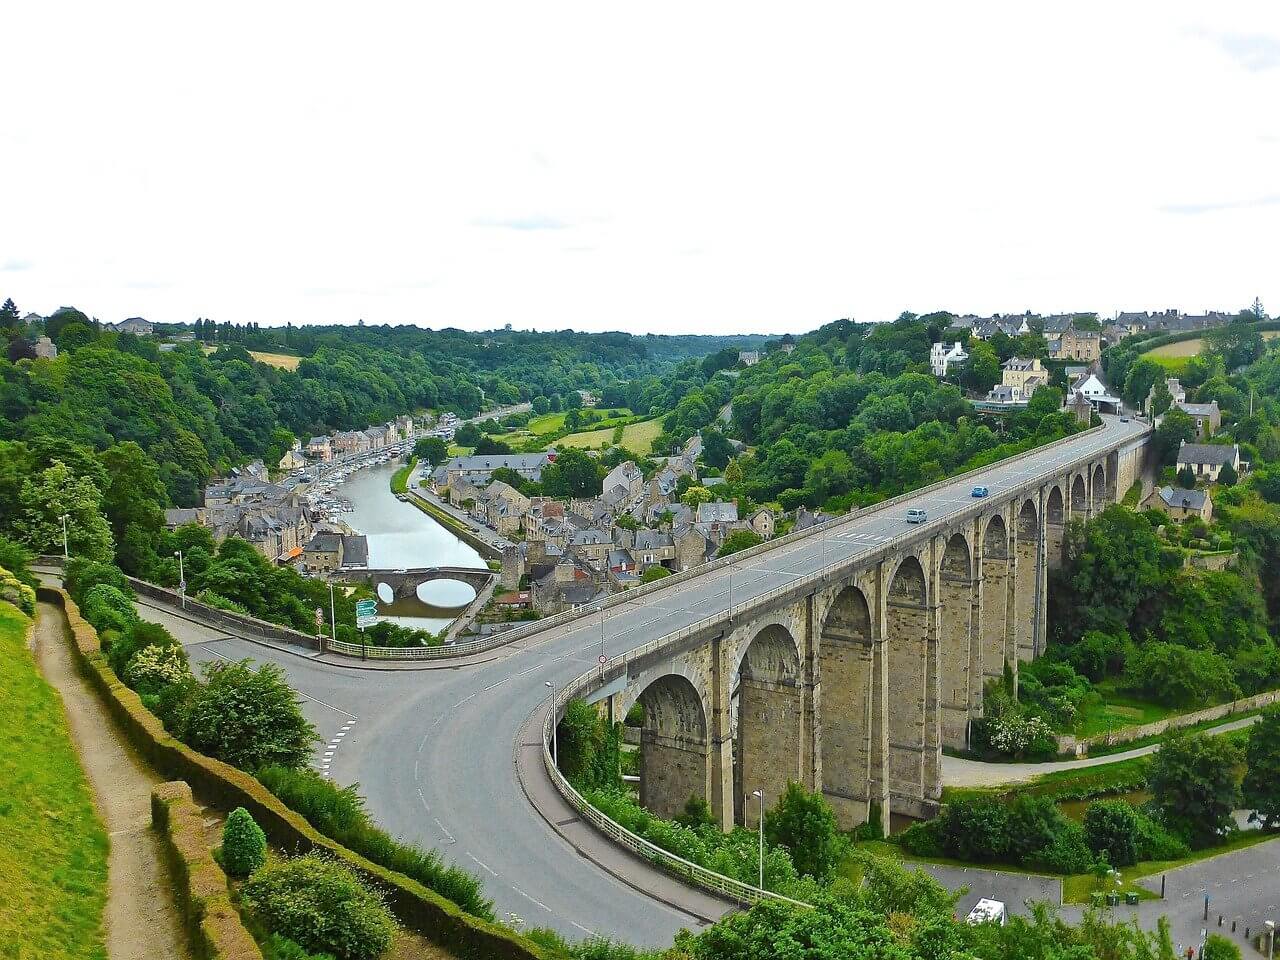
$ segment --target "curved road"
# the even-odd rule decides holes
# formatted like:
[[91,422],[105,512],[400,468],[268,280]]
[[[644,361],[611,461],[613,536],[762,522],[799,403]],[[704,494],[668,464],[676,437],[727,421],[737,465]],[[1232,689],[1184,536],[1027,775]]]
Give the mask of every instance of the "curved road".
[[[338,783],[358,782],[376,819],[393,834],[436,848],[482,878],[501,918],[516,914],[527,926],[550,926],[571,937],[597,933],[641,945],[668,945],[679,928],[697,926],[698,919],[632,888],[581,856],[537,814],[520,789],[513,760],[521,727],[547,696],[546,680],[560,686],[596,665],[602,643],[598,614],[541,632],[479,662],[414,669],[365,670],[237,640],[152,609],[148,616],[169,621],[196,659],[252,657],[281,663],[327,743],[317,759]],[[863,511],[820,537],[806,538],[746,560],[732,569],[733,604],[785,585],[830,563],[854,557],[903,533],[905,503],[882,510]],[[729,598],[729,571],[716,570],[609,610],[605,626],[605,652],[612,657],[726,609]],[[1107,430],[1071,439],[1038,455],[990,466],[979,479],[996,496],[1041,474],[1147,430],[1146,424],[1106,418]],[[954,482],[910,500],[909,506],[924,506],[933,520],[970,506],[972,480]]]

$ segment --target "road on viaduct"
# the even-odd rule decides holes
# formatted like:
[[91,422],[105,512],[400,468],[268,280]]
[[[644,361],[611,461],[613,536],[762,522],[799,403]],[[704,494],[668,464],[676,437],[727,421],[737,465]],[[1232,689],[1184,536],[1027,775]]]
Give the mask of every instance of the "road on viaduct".
[[[625,884],[580,854],[529,805],[513,764],[521,728],[547,697],[547,681],[562,685],[593,667],[601,652],[601,618],[598,613],[546,630],[466,664],[443,662],[426,667],[372,669],[233,638],[155,608],[144,608],[148,616],[165,621],[186,644],[194,660],[252,658],[281,664],[325,740],[316,761],[338,783],[358,782],[375,818],[394,835],[434,848],[482,878],[500,919],[514,913],[528,927],[548,925],[572,937],[595,933],[642,945],[667,945],[678,930],[707,922]],[[993,499],[1050,470],[1086,460],[1148,429],[1147,424],[1108,418],[1106,429],[1083,434],[1032,455],[992,465],[977,478],[948,483],[888,509],[862,511],[823,535],[786,543],[728,569],[716,569],[607,611],[603,627],[605,655],[612,657],[728,609],[731,589],[735,606],[821,569],[825,564],[850,559],[904,534],[906,507],[924,507],[932,521],[970,506],[972,485],[986,485]]]

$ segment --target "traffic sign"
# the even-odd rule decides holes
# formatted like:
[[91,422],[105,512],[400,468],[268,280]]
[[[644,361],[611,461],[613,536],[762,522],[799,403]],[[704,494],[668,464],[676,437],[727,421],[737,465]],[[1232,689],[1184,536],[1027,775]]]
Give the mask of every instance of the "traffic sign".
[[373,625],[377,622],[376,616],[359,616],[357,619],[357,626],[362,630]]
[[377,607],[377,601],[373,599],[357,600],[356,607],[356,613],[357,617],[372,617],[376,615]]
[[315,621],[317,628],[321,627],[323,623],[323,608],[317,607],[314,612]]
[[598,658],[599,662],[602,666],[607,664],[608,660],[607,656],[602,655]]

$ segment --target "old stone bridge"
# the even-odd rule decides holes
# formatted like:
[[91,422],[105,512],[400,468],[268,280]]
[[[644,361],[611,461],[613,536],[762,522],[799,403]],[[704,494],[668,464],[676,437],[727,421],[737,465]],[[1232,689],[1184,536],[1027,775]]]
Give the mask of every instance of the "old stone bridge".
[[416,591],[422,584],[438,580],[454,580],[466,583],[478,594],[498,575],[486,568],[438,567],[387,569],[349,569],[336,574],[338,578],[351,582],[369,583],[376,589],[381,585],[386,585],[392,592],[394,599],[416,598]]
[[[755,790],[774,802],[790,779],[824,793],[847,828],[877,815],[887,828],[890,811],[918,817],[934,814],[941,796],[941,748],[967,746],[971,722],[983,716],[983,684],[1043,652],[1046,640],[1047,573],[1062,562],[1067,524],[1096,514],[1149,474],[1147,426],[1110,419],[1109,428],[987,468],[978,477],[942,483],[831,527],[822,563],[786,565],[786,570],[812,570],[767,593],[743,588],[719,615],[636,647],[594,676],[580,676],[572,690],[621,719],[637,702],[642,706],[641,803],[663,817],[679,813],[690,797],[706,798],[722,826],[756,823]],[[742,568],[784,573],[782,548],[742,563]],[[906,506],[927,508],[929,521],[914,526],[903,521]],[[971,495],[974,482],[990,489],[986,498]]]

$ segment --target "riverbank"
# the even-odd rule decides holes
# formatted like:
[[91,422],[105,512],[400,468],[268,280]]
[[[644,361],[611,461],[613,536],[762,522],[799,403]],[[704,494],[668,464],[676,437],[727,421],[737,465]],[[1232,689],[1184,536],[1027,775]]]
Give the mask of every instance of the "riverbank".
[[420,490],[409,487],[405,502],[410,503],[439,523],[449,531],[478,552],[483,559],[501,561],[502,551],[440,506],[434,503]]
[[390,479],[390,488],[392,492],[398,496],[403,495],[407,492],[408,482],[418,462],[417,456],[411,456],[407,465],[397,469]]

